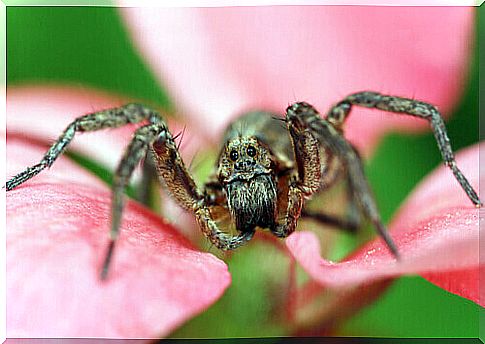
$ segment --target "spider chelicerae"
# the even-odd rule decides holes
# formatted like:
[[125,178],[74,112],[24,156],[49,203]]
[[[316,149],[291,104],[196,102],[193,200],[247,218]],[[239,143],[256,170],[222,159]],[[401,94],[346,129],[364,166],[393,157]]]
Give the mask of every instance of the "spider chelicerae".
[[[483,204],[466,178],[457,167],[442,117],[435,106],[421,101],[366,91],[350,95],[333,106],[323,119],[312,105],[300,101],[288,107],[284,118],[270,112],[256,111],[245,114],[229,125],[224,135],[217,165],[213,173],[202,187],[197,186],[181,157],[174,138],[163,119],[156,111],[139,104],[129,104],[121,107],[96,112],[79,117],[70,123],[39,163],[16,175],[6,183],[6,191],[12,190],[54,163],[55,159],[65,150],[77,132],[82,132],[119,127],[129,123],[148,122],[136,130],[116,170],[112,186],[112,214],[109,244],[101,272],[101,278],[106,279],[118,235],[124,202],[124,191],[136,166],[148,155],[156,167],[159,176],[171,195],[182,208],[193,213],[204,235],[220,250],[233,250],[247,243],[253,236],[257,228],[267,228],[278,237],[286,237],[294,231],[301,216],[309,217],[328,224],[351,230],[358,228],[363,216],[371,222],[394,256],[398,258],[398,252],[381,219],[363,170],[362,162],[355,148],[343,137],[343,125],[353,106],[360,106],[418,117],[429,121],[443,159],[473,204],[479,207]],[[305,200],[318,193],[323,192],[342,179],[346,181],[350,197],[349,202],[359,210],[359,216],[348,219],[305,210]],[[237,230],[238,235],[232,235],[220,228],[227,224],[221,218],[229,218]]]

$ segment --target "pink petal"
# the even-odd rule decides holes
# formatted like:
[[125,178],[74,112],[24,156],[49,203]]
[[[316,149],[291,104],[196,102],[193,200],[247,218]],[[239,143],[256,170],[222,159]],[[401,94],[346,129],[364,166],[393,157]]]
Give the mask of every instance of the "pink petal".
[[[134,40],[163,83],[171,93],[175,103],[185,113],[189,113],[211,138],[227,124],[229,116],[234,116],[241,111],[257,107],[269,108],[282,113],[288,104],[297,100],[307,100],[325,113],[329,106],[351,93],[368,89],[386,93],[422,99],[439,106],[445,114],[457,100],[464,81],[471,44],[474,13],[473,8],[340,6],[268,6],[264,7],[180,8],[122,8],[122,14],[128,23]],[[348,124],[348,135],[358,147],[367,151],[375,144],[378,136],[391,128],[407,129],[424,128],[426,124],[413,119],[356,109]]]
[[[153,338],[166,335],[176,327],[208,307],[219,298],[230,283],[230,276],[224,263],[210,254],[196,251],[175,229],[147,210],[129,200],[123,218],[121,233],[112,263],[108,282],[102,283],[99,279],[99,271],[106,249],[110,220],[110,190],[62,156],[50,172],[41,174],[27,184],[7,193],[7,337],[50,338],[67,337]],[[8,172],[24,164],[25,160],[39,153],[39,147],[8,138]]]
[[[403,274],[423,274],[443,288],[484,305],[484,300],[478,298],[478,284],[475,279],[479,263],[479,210],[473,206],[448,169],[442,166],[426,178],[409,198],[390,226],[392,236],[401,254],[401,260],[397,263],[379,238],[367,245],[345,262],[337,263],[328,261],[320,257],[320,246],[315,234],[308,232],[298,232],[291,235],[286,241],[287,246],[296,259],[311,276],[320,283],[332,287],[346,287]],[[485,149],[484,143],[460,152],[457,156],[457,163],[474,187],[478,189],[479,182],[485,182],[485,173],[479,171],[479,149]]]

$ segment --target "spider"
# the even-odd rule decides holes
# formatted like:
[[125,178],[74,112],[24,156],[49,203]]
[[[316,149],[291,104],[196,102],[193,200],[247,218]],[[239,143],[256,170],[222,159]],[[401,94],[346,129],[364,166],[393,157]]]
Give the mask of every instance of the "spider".
[[[109,243],[101,272],[101,279],[106,279],[119,231],[124,202],[124,191],[136,166],[148,155],[157,169],[158,174],[171,195],[182,208],[193,213],[203,233],[213,245],[222,250],[233,250],[247,243],[253,236],[257,228],[268,229],[277,237],[284,238],[294,231],[301,216],[306,216],[331,225],[353,230],[359,227],[363,216],[371,222],[393,255],[398,258],[398,252],[381,219],[369,185],[364,174],[362,162],[355,148],[343,137],[343,126],[353,106],[360,106],[418,117],[429,121],[443,159],[473,204],[479,208],[482,204],[476,193],[462,173],[457,167],[442,117],[435,106],[417,100],[366,91],[352,94],[335,104],[323,119],[312,105],[304,102],[297,102],[287,107],[285,119],[269,112],[257,111],[247,113],[228,126],[225,132],[216,168],[203,187],[198,187],[183,161],[174,138],[160,115],[148,107],[138,104],[130,104],[117,108],[96,112],[79,117],[70,123],[39,163],[26,169],[9,180],[5,187],[8,192],[52,165],[57,157],[64,151],[76,133],[117,127],[146,120],[147,124],[137,129],[116,170],[112,186],[112,213]],[[346,181],[350,204],[360,211],[354,220],[309,211],[304,208],[305,201],[314,195],[323,192],[342,179]],[[234,224],[238,234],[233,235],[221,230],[227,223],[223,218]]]

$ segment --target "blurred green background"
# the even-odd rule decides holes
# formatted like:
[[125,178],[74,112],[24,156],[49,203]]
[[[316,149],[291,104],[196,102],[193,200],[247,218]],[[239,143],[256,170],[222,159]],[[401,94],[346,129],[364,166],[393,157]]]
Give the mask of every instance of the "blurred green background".
[[[168,92],[159,84],[132,45],[115,8],[99,7],[7,7],[7,86],[50,83],[74,85],[104,90],[154,104],[164,109],[171,109]],[[467,300],[451,294],[418,277],[404,277],[395,282],[379,300],[341,325],[336,335],[427,337],[477,337],[479,306]],[[272,287],[278,287],[278,282],[270,279],[283,276],[287,266],[275,267],[269,256],[278,256],[266,243],[256,243],[229,258],[228,263],[234,281],[224,296],[210,309],[189,322],[173,334],[177,337],[261,336],[290,334],[281,318],[274,321],[276,299],[267,299]],[[418,135],[389,134],[382,140],[373,158],[367,162],[366,169],[384,219],[388,221],[403,199],[423,176],[442,162],[432,134]],[[479,58],[477,49],[473,56],[468,84],[462,99],[447,125],[454,149],[457,150],[478,141],[479,99]],[[85,158],[83,163],[90,168],[104,171],[103,167]],[[476,39],[485,33],[485,26],[478,20],[477,29],[480,33]],[[484,18],[485,12],[482,8],[476,16]],[[347,245],[348,239],[342,238],[343,245]],[[261,263],[261,257],[266,257],[265,263]]]

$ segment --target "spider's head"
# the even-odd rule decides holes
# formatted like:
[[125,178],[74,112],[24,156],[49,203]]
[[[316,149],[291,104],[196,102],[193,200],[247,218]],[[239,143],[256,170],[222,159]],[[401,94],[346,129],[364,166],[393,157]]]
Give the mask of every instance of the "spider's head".
[[228,202],[228,206],[237,229],[241,231],[253,231],[255,226],[266,228],[274,226],[276,215],[276,201],[277,197],[275,176],[272,169],[273,165],[272,155],[268,148],[253,136],[238,136],[227,141],[219,160],[219,180],[224,187]]
[[220,157],[219,162],[219,174],[220,178],[223,183],[229,183],[235,180],[249,180],[260,174],[271,173],[272,159],[269,151],[255,136],[240,136],[235,138],[228,140]]

